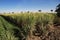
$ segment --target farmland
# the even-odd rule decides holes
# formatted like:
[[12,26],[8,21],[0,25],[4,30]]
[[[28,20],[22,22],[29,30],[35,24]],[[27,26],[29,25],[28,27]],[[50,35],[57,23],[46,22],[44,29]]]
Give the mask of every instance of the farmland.
[[36,12],[38,13],[24,13],[16,14],[18,13],[14,14],[1,14],[0,17],[0,40],[56,40],[54,39],[59,40],[60,40],[60,33],[59,35],[60,31],[60,30],[58,26],[60,26],[56,24],[58,23],[59,25],[59,21],[60,23],[58,16],[57,18],[56,14],[50,13],[42,13],[38,12],[40,13]]

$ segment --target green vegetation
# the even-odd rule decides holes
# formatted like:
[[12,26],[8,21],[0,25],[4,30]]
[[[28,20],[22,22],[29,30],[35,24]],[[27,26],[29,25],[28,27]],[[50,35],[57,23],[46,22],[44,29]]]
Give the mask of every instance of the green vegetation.
[[14,25],[11,24],[7,22],[4,18],[0,16],[0,40],[17,40],[19,38],[16,38],[13,34]]
[[[55,21],[56,14],[48,13],[44,14],[46,13],[23,13],[19,14],[6,14],[0,15],[0,40],[19,40],[26,39],[30,32],[32,35],[34,30],[35,31],[36,31],[36,27],[38,27],[39,25],[39,28],[43,31],[41,32],[46,33],[47,32],[46,27],[48,24],[51,25],[55,24],[54,23],[54,19]],[[37,29],[37,31],[38,31],[38,30]],[[40,30],[39,29],[39,31],[40,31]]]

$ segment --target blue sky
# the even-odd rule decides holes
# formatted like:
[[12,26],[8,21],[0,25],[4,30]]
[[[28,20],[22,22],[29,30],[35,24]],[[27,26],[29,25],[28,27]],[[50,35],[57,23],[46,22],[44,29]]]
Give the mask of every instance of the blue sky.
[[55,10],[56,6],[60,3],[60,0],[0,0],[0,12],[11,12],[14,11],[14,12],[18,11],[16,12],[21,11],[29,11],[27,10],[32,11],[36,11],[40,9],[43,11],[50,11],[51,9]]

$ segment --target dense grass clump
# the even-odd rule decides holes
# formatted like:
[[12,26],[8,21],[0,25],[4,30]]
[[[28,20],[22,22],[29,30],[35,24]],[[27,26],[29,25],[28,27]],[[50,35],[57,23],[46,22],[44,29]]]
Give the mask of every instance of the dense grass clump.
[[15,29],[13,25],[7,22],[4,18],[0,16],[0,40],[18,40],[18,38],[17,38],[13,35],[14,33],[13,29]]
[[[41,33],[40,31],[42,30],[43,33],[47,32],[46,31],[46,27],[49,23],[49,25],[53,25],[54,21],[54,19],[56,15],[51,13],[45,13],[47,14],[43,13],[23,13],[19,14],[4,14],[0,16],[0,36],[1,34],[0,39],[5,40],[16,40],[21,39],[19,40],[26,39],[28,35],[32,35],[34,30],[34,33],[36,31],[40,32]],[[39,30],[37,29],[41,29],[40,30]]]

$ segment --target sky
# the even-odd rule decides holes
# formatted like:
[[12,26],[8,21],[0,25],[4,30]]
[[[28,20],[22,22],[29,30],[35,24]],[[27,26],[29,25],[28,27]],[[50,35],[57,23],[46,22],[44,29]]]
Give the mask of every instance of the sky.
[[60,0],[0,0],[0,12],[13,12],[26,11],[39,11],[37,10],[47,11],[47,12],[51,10],[51,9],[54,10],[55,10],[56,6],[60,3]]

